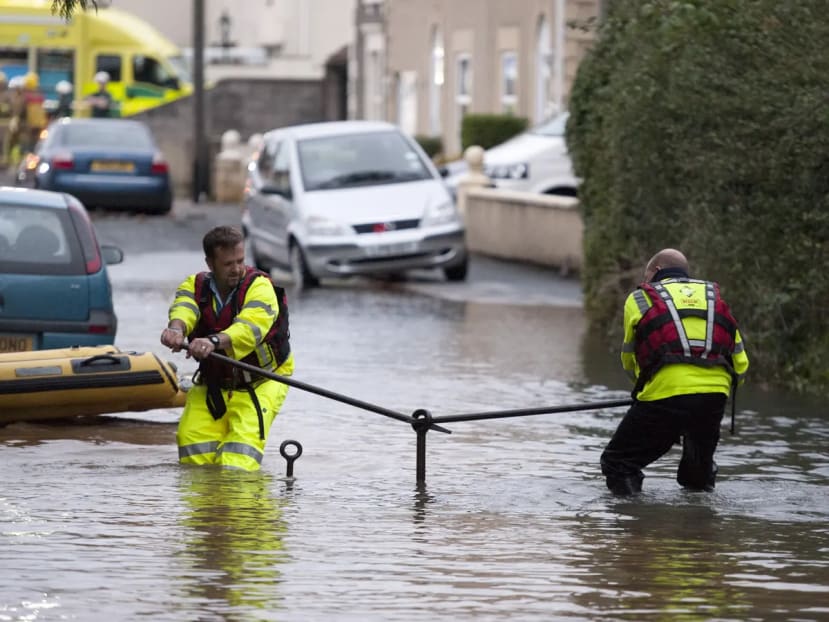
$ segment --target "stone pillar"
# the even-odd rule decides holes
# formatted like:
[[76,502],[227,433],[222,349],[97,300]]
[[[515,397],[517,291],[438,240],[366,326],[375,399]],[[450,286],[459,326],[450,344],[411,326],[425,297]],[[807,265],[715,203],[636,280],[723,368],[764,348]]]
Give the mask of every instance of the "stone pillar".
[[492,187],[492,182],[488,176],[484,173],[483,161],[484,155],[484,149],[476,145],[472,145],[465,150],[464,156],[469,168],[468,173],[459,180],[457,188],[457,207],[462,217],[466,219],[467,209],[467,204],[466,193],[469,188]]
[[242,151],[240,134],[235,130],[228,130],[222,135],[220,153],[216,156],[213,194],[216,201],[222,203],[238,203],[242,202],[246,173],[245,166],[246,160]]

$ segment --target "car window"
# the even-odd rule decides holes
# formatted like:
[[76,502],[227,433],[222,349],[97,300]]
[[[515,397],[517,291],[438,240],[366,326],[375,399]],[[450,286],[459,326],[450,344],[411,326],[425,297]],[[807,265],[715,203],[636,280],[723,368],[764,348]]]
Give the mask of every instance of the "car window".
[[78,241],[68,211],[4,205],[0,205],[0,272],[24,274],[56,274],[61,275],[76,274],[81,275],[86,273],[85,266]]
[[290,156],[287,143],[281,143],[277,148],[276,154],[269,180],[269,184],[277,188],[282,191],[286,191],[290,190]]
[[563,113],[555,117],[534,127],[530,131],[530,133],[544,136],[565,137],[566,125],[568,117],[568,113]]
[[96,72],[104,72],[109,73],[110,81],[115,82],[121,82],[121,59],[119,55],[99,54],[96,58]]
[[261,150],[257,163],[258,173],[262,179],[267,179],[272,172],[276,154],[279,144],[273,141],[267,141]]
[[135,55],[133,58],[133,73],[135,81],[140,82],[144,82],[166,87],[170,82],[173,77],[167,71],[157,60],[151,57],[142,55]]
[[384,131],[359,134],[350,134],[306,139],[298,142],[298,153],[303,182],[305,190],[323,190],[363,185],[406,182],[432,178],[431,174],[421,157],[398,131]]
[[138,123],[124,123],[105,120],[100,123],[74,123],[62,124],[58,126],[55,138],[55,144],[66,147],[88,147],[113,148],[111,147],[142,149],[154,149],[154,143],[149,130],[144,126]]

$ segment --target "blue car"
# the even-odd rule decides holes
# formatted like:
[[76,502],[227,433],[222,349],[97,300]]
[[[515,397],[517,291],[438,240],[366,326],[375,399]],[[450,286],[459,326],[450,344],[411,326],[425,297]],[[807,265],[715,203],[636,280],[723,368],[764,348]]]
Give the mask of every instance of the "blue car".
[[94,227],[84,206],[75,198],[67,194],[20,188],[0,187],[0,352],[10,352],[114,344],[118,321],[113,307],[112,292],[106,265],[123,261],[123,253],[119,247],[98,244]]
[[141,121],[108,118],[92,119],[63,118],[50,124],[32,154],[27,155],[18,171],[17,183],[41,189],[69,193],[76,197],[87,207],[133,209],[147,213],[165,214],[171,211],[173,196],[168,163],[159,149],[148,127]]

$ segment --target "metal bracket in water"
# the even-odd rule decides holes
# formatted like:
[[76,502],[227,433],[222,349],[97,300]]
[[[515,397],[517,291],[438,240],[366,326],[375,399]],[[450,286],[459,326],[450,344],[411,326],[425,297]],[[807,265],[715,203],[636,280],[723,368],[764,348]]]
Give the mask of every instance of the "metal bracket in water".
[[425,483],[426,459],[426,434],[433,424],[432,422],[433,418],[430,412],[424,409],[418,409],[413,412],[412,417],[414,420],[411,424],[417,435],[416,444],[416,483]]
[[[279,449],[280,453],[287,463],[286,473],[286,477],[293,477],[293,462],[302,455],[302,446],[298,441],[292,440],[284,440],[281,444]],[[290,446],[296,448],[296,452],[292,454],[287,452],[287,447]]]

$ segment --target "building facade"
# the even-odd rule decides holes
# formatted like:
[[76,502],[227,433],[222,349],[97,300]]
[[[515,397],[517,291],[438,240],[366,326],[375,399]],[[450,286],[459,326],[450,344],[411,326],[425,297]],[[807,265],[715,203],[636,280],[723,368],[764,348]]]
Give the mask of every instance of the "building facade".
[[601,13],[601,0],[395,0],[362,0],[357,8],[355,39],[351,60],[349,114],[354,118],[387,119],[414,135],[441,137],[447,157],[459,156],[461,120],[466,113],[508,113],[527,118],[533,125],[565,109],[578,64],[593,41],[593,29],[589,27]]
[[[343,26],[352,23],[357,0],[205,0],[205,78],[214,82],[224,78],[243,79],[323,79],[329,59],[350,44],[354,36],[353,28]],[[188,54],[192,55],[193,33],[192,0],[116,0],[114,5],[139,17],[151,24]],[[187,9],[178,11],[180,2]],[[177,5],[171,11],[171,2]]]

